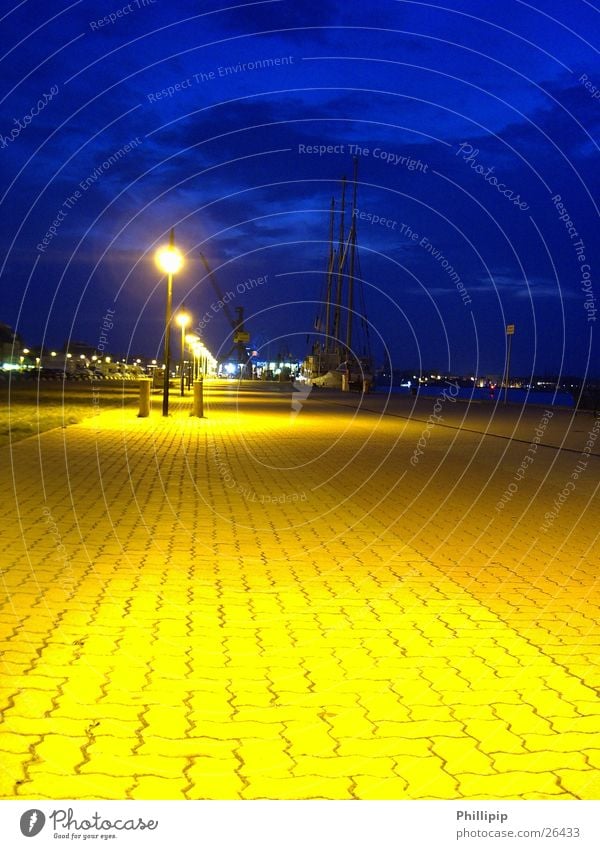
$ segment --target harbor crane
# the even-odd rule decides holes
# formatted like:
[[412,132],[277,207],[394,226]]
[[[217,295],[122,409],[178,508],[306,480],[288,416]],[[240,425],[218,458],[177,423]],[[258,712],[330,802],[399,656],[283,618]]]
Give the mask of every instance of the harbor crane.
[[232,329],[233,345],[227,354],[219,359],[220,363],[228,359],[234,354],[240,370],[240,377],[248,377],[249,359],[246,346],[250,341],[250,334],[246,331],[244,323],[244,306],[235,307],[235,316],[234,316],[209,264],[204,254],[200,253],[200,258],[203,263],[212,286],[216,293],[225,315]]

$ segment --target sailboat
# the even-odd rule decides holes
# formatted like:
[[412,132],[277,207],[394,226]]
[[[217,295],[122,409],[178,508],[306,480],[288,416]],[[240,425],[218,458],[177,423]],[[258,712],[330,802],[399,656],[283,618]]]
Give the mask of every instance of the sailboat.
[[[349,390],[356,389],[368,390],[373,385],[373,367],[370,347],[369,328],[365,313],[364,294],[357,247],[356,216],[351,214],[350,226],[346,232],[345,220],[347,183],[345,176],[342,180],[338,242],[334,244],[336,209],[335,198],[331,200],[329,232],[329,250],[320,312],[315,321],[315,339],[310,353],[304,361],[303,372],[306,379],[316,386]],[[358,160],[355,156],[354,165],[352,210],[357,210]]]

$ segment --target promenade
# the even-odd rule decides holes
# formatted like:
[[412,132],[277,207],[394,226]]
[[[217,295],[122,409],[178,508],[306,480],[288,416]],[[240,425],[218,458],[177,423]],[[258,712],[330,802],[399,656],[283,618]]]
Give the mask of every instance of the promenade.
[[4,514],[1,527],[3,596],[0,611],[0,795],[14,799],[600,799],[599,538],[600,423],[589,413],[466,405],[448,395],[414,401],[313,390],[292,393],[287,385],[208,382],[204,420],[189,417],[190,400],[172,396],[172,416],[163,420],[156,397],[150,418],[140,420],[131,409],[110,412],[0,449]]

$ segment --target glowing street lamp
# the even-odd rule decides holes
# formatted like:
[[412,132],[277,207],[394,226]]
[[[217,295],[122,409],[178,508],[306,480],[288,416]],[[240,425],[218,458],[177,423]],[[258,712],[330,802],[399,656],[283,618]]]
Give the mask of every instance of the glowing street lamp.
[[198,336],[192,333],[186,335],[185,340],[189,347],[193,355],[192,379],[195,380],[197,376],[197,359],[196,354],[195,347],[199,342],[200,340]]
[[175,248],[174,237],[174,229],[171,229],[170,234],[169,245],[159,248],[155,255],[156,264],[161,271],[167,275],[167,289],[164,344],[164,382],[162,416],[168,416],[169,398],[169,383],[170,371],[169,367],[170,347],[170,332],[171,326],[173,274],[177,273],[183,265],[183,255]]
[[185,329],[191,322],[191,316],[185,309],[184,304],[176,317],[176,321],[181,329],[181,349],[180,368],[181,396],[184,396],[184,366],[185,344]]

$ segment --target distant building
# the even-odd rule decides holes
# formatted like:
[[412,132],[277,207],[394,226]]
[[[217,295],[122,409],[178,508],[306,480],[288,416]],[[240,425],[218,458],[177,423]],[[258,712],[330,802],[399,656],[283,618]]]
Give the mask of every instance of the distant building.
[[23,344],[22,338],[9,326],[0,322],[0,358],[2,366],[5,364],[12,365],[18,365],[22,354]]

